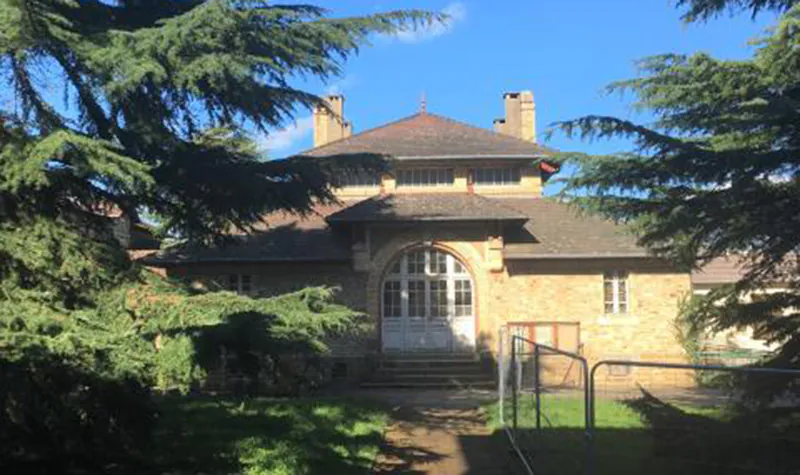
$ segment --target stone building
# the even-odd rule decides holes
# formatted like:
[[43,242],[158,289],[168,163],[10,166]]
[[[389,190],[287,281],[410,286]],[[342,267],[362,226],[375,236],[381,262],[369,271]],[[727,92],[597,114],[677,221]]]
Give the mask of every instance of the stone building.
[[340,299],[374,318],[375,332],[370,338],[338,342],[334,355],[356,361],[367,356],[415,352],[469,353],[483,351],[494,352],[501,329],[562,349],[584,353],[590,360],[610,357],[647,360],[683,358],[683,349],[674,336],[673,323],[683,298],[691,291],[691,276],[649,256],[622,227],[595,217],[580,215],[569,206],[542,198],[542,186],[559,169],[547,160],[554,152],[536,142],[534,96],[531,92],[504,93],[505,119],[494,120],[494,131],[473,126],[422,110],[418,113],[353,135],[344,115],[344,98],[329,97],[331,108],[315,110],[314,148],[304,154],[317,157],[367,152],[391,156],[391,171],[381,176],[354,176],[337,192],[341,202],[338,206],[318,206],[312,216],[277,215],[266,217],[263,231],[238,238],[237,245],[163,253],[148,262],[166,269],[168,274],[200,281],[214,281],[236,292],[276,294],[312,285],[334,285],[341,288]]

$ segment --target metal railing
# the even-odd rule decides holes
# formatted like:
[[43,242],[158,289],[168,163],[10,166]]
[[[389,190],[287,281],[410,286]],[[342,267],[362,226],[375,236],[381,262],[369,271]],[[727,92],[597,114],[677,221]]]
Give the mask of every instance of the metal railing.
[[[511,445],[530,473],[537,473],[552,466],[557,465],[567,469],[558,473],[583,473],[583,464],[591,458],[589,452],[576,457],[572,450],[575,446],[580,446],[587,451],[591,450],[589,426],[589,393],[586,389],[589,372],[588,362],[580,355],[537,343],[520,336],[502,334],[499,355],[499,417]],[[561,431],[562,417],[570,417],[568,410],[577,404],[586,418],[577,425],[583,427],[579,433],[572,431]]]
[[[504,330],[500,335],[498,361],[499,419],[511,445],[531,475],[568,474],[610,475],[647,473],[651,475],[670,474],[800,475],[800,370],[718,365],[699,365],[680,362],[680,356],[673,356],[674,361],[602,360],[590,366],[584,356],[537,343]],[[760,390],[779,395],[766,401],[757,397]],[[698,384],[702,373],[704,384]]]

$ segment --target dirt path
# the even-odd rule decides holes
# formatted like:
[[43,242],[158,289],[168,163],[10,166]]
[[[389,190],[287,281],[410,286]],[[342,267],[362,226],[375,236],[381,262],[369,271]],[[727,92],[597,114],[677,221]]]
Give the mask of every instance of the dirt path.
[[374,464],[374,474],[410,473],[415,474],[516,474],[521,473],[518,461],[510,450],[503,433],[490,431],[485,424],[485,416],[479,407],[476,398],[456,392],[421,391],[402,395],[395,392],[387,396],[393,401],[402,401],[396,406],[393,422],[387,430],[384,445]]

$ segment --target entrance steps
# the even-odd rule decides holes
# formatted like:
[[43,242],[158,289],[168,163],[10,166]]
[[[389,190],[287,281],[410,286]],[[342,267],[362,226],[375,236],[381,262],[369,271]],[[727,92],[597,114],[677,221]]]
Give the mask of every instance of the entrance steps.
[[487,367],[485,363],[474,353],[432,353],[420,354],[393,354],[383,355],[379,360],[377,369],[369,380],[360,385],[366,388],[414,388],[423,389],[446,388],[472,388],[491,389],[496,386],[491,365]]

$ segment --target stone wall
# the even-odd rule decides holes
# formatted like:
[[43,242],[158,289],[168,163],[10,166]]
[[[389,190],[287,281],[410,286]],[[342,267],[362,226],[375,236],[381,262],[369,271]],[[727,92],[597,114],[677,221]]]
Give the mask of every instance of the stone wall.
[[[690,279],[688,274],[676,271],[657,261],[640,259],[611,259],[506,261],[506,271],[490,274],[490,320],[495,321],[494,336],[503,323],[536,321],[575,322],[580,323],[580,338],[584,355],[591,360],[614,358],[648,360],[683,359],[683,349],[676,338],[673,326],[681,301],[690,293]],[[628,270],[629,308],[628,314],[608,315],[604,313],[603,290],[603,272],[614,269]]]
[[[507,260],[499,272],[490,260],[493,230],[488,227],[462,227],[450,225],[437,228],[412,226],[405,228],[372,229],[367,257],[369,264],[365,272],[355,272],[351,263],[314,263],[207,265],[171,270],[169,274],[184,276],[199,282],[208,282],[216,278],[223,282],[227,273],[253,274],[253,285],[266,295],[275,295],[317,285],[340,286],[339,301],[372,316],[376,324],[376,333],[358,341],[346,340],[332,343],[335,357],[360,360],[380,351],[380,286],[385,270],[395,258],[416,246],[433,246],[451,253],[465,264],[473,276],[476,320],[476,341],[479,347],[494,352],[497,347],[497,336],[501,326],[516,322],[578,322],[582,353],[591,361],[610,358],[655,361],[685,361],[683,349],[676,338],[673,326],[681,302],[691,290],[689,274],[676,271],[663,263],[650,259],[571,259]],[[604,315],[603,272],[616,269],[628,271],[629,311],[623,315]]]

